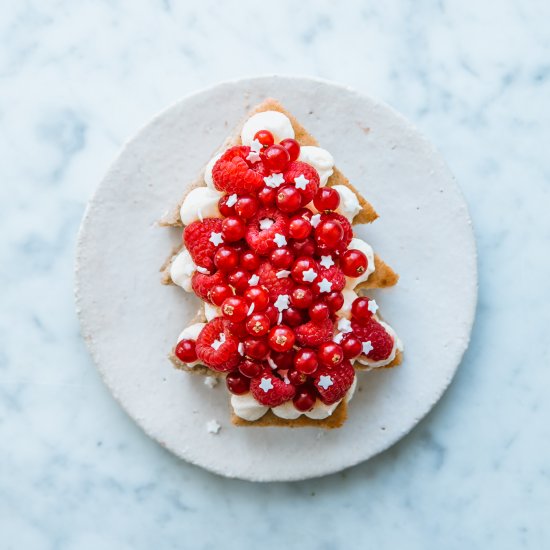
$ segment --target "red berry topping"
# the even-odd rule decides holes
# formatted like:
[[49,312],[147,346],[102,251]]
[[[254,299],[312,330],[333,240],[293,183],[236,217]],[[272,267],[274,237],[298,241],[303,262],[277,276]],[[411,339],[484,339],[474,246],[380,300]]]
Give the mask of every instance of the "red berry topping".
[[278,208],[282,211],[286,213],[290,213],[294,212],[300,208],[302,200],[302,196],[299,190],[292,186],[287,185],[278,189],[276,196],[276,203]]
[[299,386],[303,384],[307,381],[307,376],[306,374],[295,369],[291,369],[287,372],[287,376],[290,382],[295,386]]
[[343,398],[353,382],[355,375],[354,369],[349,361],[344,360],[339,367],[335,369],[321,368],[315,373],[314,384],[323,402],[328,405],[332,404]]
[[334,342],[327,342],[320,345],[317,352],[319,361],[320,364],[325,367],[336,367],[341,364],[344,359],[344,352],[342,347],[338,344]]
[[313,300],[313,293],[310,288],[303,286],[297,286],[292,292],[290,296],[290,302],[294,307],[303,309],[308,307],[312,304]]
[[301,256],[296,260],[292,266],[291,273],[293,279],[299,284],[310,285],[317,277],[319,273],[319,267],[313,258],[306,256]]
[[360,339],[362,343],[370,342],[371,351],[366,354],[367,358],[373,361],[382,361],[388,359],[392,352],[394,344],[393,338],[379,322],[373,318],[369,320],[360,322],[352,320],[351,324],[354,335]]
[[248,282],[250,275],[247,271],[237,268],[230,272],[227,278],[230,285],[234,287],[237,293],[241,293],[248,288],[249,284]]
[[238,199],[236,203],[234,208],[237,215],[244,219],[249,219],[255,214],[259,207],[258,201],[255,197],[247,196],[243,196]]
[[290,221],[288,231],[291,238],[299,240],[303,240],[309,236],[312,230],[311,223],[306,219],[300,216],[294,216]]
[[317,210],[321,212],[326,211],[333,211],[337,209],[340,203],[340,196],[338,192],[334,189],[330,187],[324,187],[319,189],[313,200],[314,205]]
[[218,204],[218,208],[221,214],[226,217],[235,215],[235,206],[234,202],[231,207],[227,204],[230,199],[231,195],[227,194],[220,198]]
[[268,317],[270,321],[271,325],[273,325],[277,324],[278,316],[279,318],[279,313],[277,309],[272,305],[269,305],[265,311],[265,313]]
[[316,251],[316,245],[314,240],[310,237],[302,240],[296,240],[291,243],[291,249],[296,256],[313,256]]
[[258,199],[262,206],[267,207],[271,207],[274,205],[276,196],[276,189],[271,187],[264,186],[258,193]]
[[250,386],[250,390],[255,399],[264,406],[272,407],[276,407],[293,398],[295,391],[295,387],[289,383],[288,384],[277,376],[269,369],[264,369],[262,374],[252,379]]
[[290,160],[290,156],[287,150],[283,146],[279,145],[272,145],[262,151],[263,161],[267,168],[273,172],[283,172]]
[[314,350],[307,348],[300,348],[296,353],[294,360],[294,365],[296,370],[307,375],[311,375],[317,370],[318,366],[318,359],[317,355]]
[[290,138],[287,138],[280,141],[280,145],[284,147],[287,151],[289,153],[290,161],[294,161],[297,160],[300,154],[300,146],[298,142],[294,139]]
[[303,311],[299,309],[293,307],[289,307],[289,308],[283,311],[283,322],[291,327],[295,327],[302,324],[307,320]]
[[244,237],[246,232],[246,225],[244,221],[240,218],[235,216],[231,216],[225,218],[222,223],[222,235],[225,242],[234,242],[238,241]]
[[239,364],[238,368],[241,373],[245,376],[249,378],[253,378],[257,376],[262,372],[263,368],[262,363],[248,359],[243,359]]
[[354,318],[360,321],[366,321],[371,319],[374,313],[371,311],[371,307],[375,311],[371,304],[372,300],[367,297],[360,297],[356,298],[352,304],[351,311]]
[[195,264],[205,268],[210,271],[213,271],[214,267],[213,257],[219,245],[213,243],[218,243],[221,239],[222,221],[219,219],[209,218],[202,221],[196,221],[185,227],[183,234],[184,243],[192,258]]
[[252,250],[261,255],[266,255],[276,248],[277,244],[273,240],[277,234],[288,237],[288,219],[283,213],[274,208],[260,208],[256,214],[250,220],[247,228],[246,241]]
[[269,333],[268,340],[269,345],[272,349],[276,351],[281,352],[289,351],[293,347],[295,340],[295,335],[292,329],[283,325],[279,325],[272,328]]
[[295,408],[299,411],[304,412],[310,411],[314,407],[316,400],[317,395],[315,389],[309,386],[302,386],[296,390],[296,393],[293,399],[293,403]]
[[351,333],[347,333],[343,338],[340,344],[343,350],[344,356],[347,359],[353,359],[360,355],[362,351],[362,344],[360,340],[355,336]]
[[215,318],[205,325],[198,336],[196,344],[196,351],[198,359],[213,370],[224,372],[232,370],[240,361],[240,356],[238,352],[238,340],[226,328],[224,322],[221,318]]
[[210,291],[209,294],[210,301],[217,306],[221,306],[221,305],[225,299],[233,295],[233,291],[229,285],[225,284],[219,284],[213,286]]
[[302,196],[302,205],[308,204],[316,194],[319,187],[319,176],[317,171],[309,164],[299,161],[294,161],[289,163],[283,175],[284,175],[285,182],[294,186],[299,190]]
[[309,308],[309,314],[311,321],[318,323],[328,319],[330,312],[330,310],[327,304],[323,302],[319,302],[312,304]]
[[269,352],[269,347],[267,341],[263,338],[258,338],[250,336],[243,340],[245,355],[253,359],[262,360],[266,358]]
[[230,193],[236,193],[240,194],[253,193],[259,190],[264,185],[263,176],[259,171],[251,169],[245,158],[250,154],[250,148],[245,146],[236,146],[227,150],[215,164],[212,171],[212,177],[216,189]]
[[210,302],[210,292],[213,287],[219,284],[224,284],[226,283],[223,272],[217,272],[212,275],[203,274],[197,271],[193,275],[191,283],[194,293],[204,301]]
[[294,285],[293,281],[288,277],[279,278],[276,274],[280,271],[278,268],[274,268],[269,262],[263,262],[256,272],[259,278],[259,284],[268,290],[269,296],[271,301],[274,303],[279,295],[290,295],[293,289]]
[[181,361],[185,363],[191,363],[197,360],[196,345],[195,341],[190,339],[183,339],[178,342],[175,348],[174,352],[177,358]]
[[253,286],[246,289],[244,293],[244,297],[249,305],[254,305],[253,312],[260,312],[265,310],[269,304],[269,295],[268,291],[264,288],[260,286]]
[[335,212],[327,213],[321,215],[321,221],[335,221],[339,223],[342,227],[344,233],[341,242],[337,244],[336,251],[339,252],[344,252],[347,248],[350,243],[353,236],[353,230],[351,225],[349,221],[343,216]]
[[364,253],[356,249],[349,249],[342,253],[340,260],[340,267],[346,276],[351,277],[358,277],[364,273],[368,265],[368,259]]
[[228,246],[220,246],[214,255],[214,263],[217,268],[222,271],[228,271],[233,269],[238,266],[239,260],[239,255],[237,251],[233,248]]
[[324,249],[322,250],[334,250],[340,243],[344,236],[344,231],[342,225],[336,220],[328,219],[320,222],[315,229],[315,239],[318,245]]
[[[340,292],[345,286],[346,281],[343,272],[335,266],[328,268],[320,268],[319,274],[312,287],[314,293],[323,293]],[[325,282],[322,281],[328,281],[329,285]]]
[[323,298],[325,302],[328,306],[331,312],[334,313],[338,311],[343,307],[344,301],[344,297],[342,292],[336,291],[331,291],[330,293],[326,294]]
[[267,315],[262,313],[256,313],[249,316],[246,322],[246,327],[249,334],[253,336],[261,336],[265,335],[269,331],[271,323]]
[[225,326],[228,331],[232,334],[238,338],[241,339],[249,335],[247,331],[245,322],[234,322],[224,319]]
[[231,296],[233,297],[226,298],[222,304],[221,309],[222,316],[226,319],[230,321],[238,323],[244,320],[247,316],[248,311],[249,307],[245,299],[241,297],[237,296]]
[[287,248],[282,248],[278,248],[271,252],[270,258],[271,264],[275,267],[280,269],[284,269],[288,268],[295,258],[291,251]]
[[286,352],[280,352],[272,351],[270,355],[270,360],[275,364],[278,369],[285,370],[292,368],[294,362],[294,358],[295,354],[294,349]]
[[241,254],[240,262],[240,266],[245,270],[249,271],[253,271],[257,269],[260,264],[260,260],[259,256],[255,253],[251,251],[246,251]]
[[261,143],[263,147],[268,147],[274,144],[274,139],[273,135],[270,131],[266,130],[260,130],[254,135],[254,139],[256,139]]
[[332,340],[333,332],[333,322],[329,319],[327,319],[320,323],[315,323],[312,321],[306,323],[294,329],[297,343],[302,346],[316,347],[325,342]]
[[234,371],[227,374],[226,379],[226,384],[229,391],[234,394],[240,395],[248,392],[250,385],[250,379],[238,371]]

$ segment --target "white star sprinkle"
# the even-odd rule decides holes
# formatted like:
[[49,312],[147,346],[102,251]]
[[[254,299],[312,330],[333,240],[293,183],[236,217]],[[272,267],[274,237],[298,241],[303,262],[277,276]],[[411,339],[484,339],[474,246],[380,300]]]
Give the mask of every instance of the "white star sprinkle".
[[258,285],[259,281],[259,276],[255,274],[253,275],[252,275],[248,281],[248,283],[250,286],[254,286]]
[[227,207],[231,207],[235,205],[238,199],[238,198],[237,194],[231,194],[228,198],[226,202]]
[[211,420],[206,424],[206,428],[208,432],[209,433],[214,434],[218,434],[221,428],[221,425],[215,420]]
[[369,299],[368,308],[368,309],[371,313],[376,314],[376,313],[379,308],[379,307],[375,300],[373,299]]
[[281,324],[283,319],[283,315],[281,311],[278,315],[278,317],[277,324]]
[[327,375],[321,375],[319,379],[318,385],[324,389],[327,389],[334,384],[331,377]]
[[210,388],[214,388],[219,383],[219,379],[217,377],[213,376],[206,376],[204,380],[204,384]]
[[327,269],[328,269],[334,265],[334,260],[333,262],[332,256],[328,255],[326,256],[321,256],[321,258],[320,265]]
[[333,338],[333,342],[340,344],[344,336],[344,333],[338,332]]
[[255,306],[255,305],[256,304],[252,303],[249,308],[247,314],[249,316],[253,313]]
[[270,228],[274,223],[274,221],[268,218],[263,218],[265,219],[260,220],[259,227],[260,225],[260,230],[266,230]]
[[242,356],[246,355],[245,354],[244,343],[242,342],[241,341],[238,345],[238,353]]
[[225,334],[224,333],[220,333],[218,339],[214,340],[211,345],[212,348],[217,351],[226,340]]
[[250,145],[250,149],[255,152],[259,152],[262,150],[262,146],[261,142],[258,139],[254,138]]
[[281,312],[289,308],[289,295],[279,295],[276,300],[274,304],[274,307]]
[[312,267],[307,270],[303,271],[302,276],[304,282],[313,282],[317,276],[317,274]]
[[258,152],[251,150],[248,155],[247,154],[246,160],[253,164],[260,161],[261,159],[260,155]]
[[269,366],[274,370],[278,368],[277,364],[274,362],[272,358],[268,356],[267,361]]
[[277,245],[279,248],[285,246],[287,243],[287,241],[283,234],[276,233],[273,239],[273,240]]
[[265,392],[263,393],[268,393],[272,388],[273,390],[273,385],[271,379],[269,378],[263,377],[260,382],[259,387]]
[[337,325],[339,331],[343,333],[347,333],[352,332],[351,324],[350,320],[349,320],[345,318],[340,318]]
[[223,243],[222,233],[220,233],[212,232],[210,237],[209,240],[210,242],[216,246],[221,245],[219,244]]
[[316,228],[319,224],[321,220],[321,216],[320,214],[316,214],[312,216],[310,222],[313,227]]
[[367,341],[362,343],[362,352],[364,355],[368,355],[373,349],[373,347],[371,341]]
[[197,266],[196,269],[199,272],[203,274],[209,275],[210,273],[211,272],[207,269],[201,266]]
[[281,270],[276,273],[276,277],[279,279],[284,278],[288,278],[291,272],[288,270]]
[[309,181],[304,175],[301,175],[294,179],[296,189],[300,189],[305,190],[307,185],[308,185]]
[[268,187],[274,188],[278,188],[280,185],[284,183],[284,178],[282,174],[280,173],[275,173],[263,178],[265,183]]
[[325,278],[323,278],[318,284],[320,293],[327,292],[331,292],[332,288],[332,283]]

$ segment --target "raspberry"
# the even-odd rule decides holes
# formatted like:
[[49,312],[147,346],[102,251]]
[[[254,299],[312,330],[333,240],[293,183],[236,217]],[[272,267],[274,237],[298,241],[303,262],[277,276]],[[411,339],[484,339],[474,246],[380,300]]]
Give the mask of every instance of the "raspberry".
[[341,242],[336,249],[340,253],[344,252],[347,248],[353,237],[353,230],[351,225],[349,221],[343,216],[335,212],[331,212],[329,213],[325,213],[321,215],[321,221],[328,220],[334,220],[338,221],[341,225],[344,231],[344,235]]
[[379,322],[374,317],[362,322],[352,319],[351,324],[353,332],[362,342],[370,341],[373,348],[365,357],[373,361],[380,361],[388,359],[393,349],[394,343],[393,338]]
[[318,277],[316,279],[312,287],[314,294],[318,294],[321,292],[319,286],[319,282],[324,279],[328,280],[331,284],[331,292],[340,292],[345,287],[346,281],[345,276],[341,270],[335,266],[333,266],[327,269],[325,268],[320,268]]
[[212,272],[214,268],[213,258],[218,246],[211,242],[212,233],[221,234],[222,230],[222,219],[208,218],[201,221],[196,221],[185,227],[183,234],[184,243],[192,258],[195,264],[205,268]]
[[311,165],[300,161],[289,162],[283,175],[286,183],[295,184],[295,179],[301,176],[309,180],[304,189],[299,188],[299,190],[302,195],[302,206],[310,202],[318,191],[320,181],[318,173]]
[[252,379],[250,386],[250,390],[255,399],[264,406],[272,407],[276,407],[293,398],[296,391],[294,385],[286,382],[274,375],[272,369],[264,369],[262,374]]
[[212,275],[203,274],[199,272],[194,272],[191,283],[194,293],[204,301],[212,303],[210,296],[210,291],[214,286],[224,284],[225,282],[222,272],[217,272]]
[[[277,244],[272,239],[278,234],[288,237],[288,220],[286,216],[276,208],[260,208],[256,214],[250,219],[247,230],[246,236],[246,240],[249,246],[257,253],[261,255],[266,255],[276,248]],[[264,219],[273,221],[272,225],[262,230],[261,223]]]
[[321,368],[316,371],[314,379],[314,384],[323,402],[328,405],[335,403],[343,398],[353,382],[355,374],[354,369],[349,360],[345,360],[336,368]]
[[296,341],[302,346],[307,347],[316,347],[325,342],[331,341],[333,334],[333,323],[329,318],[319,323],[315,323],[310,321],[300,326],[295,328]]
[[269,293],[270,300],[274,303],[279,295],[290,295],[294,288],[294,284],[290,277],[282,278],[277,278],[277,273],[281,270],[276,269],[268,262],[263,262],[256,272],[259,278],[259,285],[264,287]]
[[238,339],[229,332],[226,328],[223,319],[217,317],[205,325],[198,336],[196,344],[196,352],[198,357],[202,362],[213,370],[221,372],[226,372],[231,370],[240,362],[241,357],[238,351]]
[[246,158],[250,151],[250,148],[246,146],[236,146],[229,149],[225,152],[215,164],[212,171],[212,176],[215,187],[219,190],[229,193],[236,193],[240,194],[253,193],[259,190],[264,185],[263,176],[263,170],[259,168],[252,169],[247,163]]

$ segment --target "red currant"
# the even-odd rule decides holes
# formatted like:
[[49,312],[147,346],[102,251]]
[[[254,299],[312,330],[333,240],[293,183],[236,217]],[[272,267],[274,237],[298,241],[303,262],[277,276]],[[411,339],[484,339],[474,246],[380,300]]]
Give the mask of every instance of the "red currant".
[[307,375],[311,375],[317,370],[318,366],[318,360],[317,355],[313,349],[307,348],[300,348],[296,353],[294,361],[294,365],[297,370]]
[[221,308],[222,316],[226,319],[230,321],[238,323],[242,321],[246,318],[248,310],[248,306],[244,298],[236,296],[231,296],[233,297],[226,298],[222,304]]
[[310,209],[306,208],[300,208],[295,214],[295,216],[298,216],[310,222],[313,215],[313,213]]
[[232,334],[238,338],[243,338],[249,335],[246,329],[246,324],[243,322],[238,322],[226,321],[226,327]]
[[297,390],[293,400],[294,407],[299,411],[304,412],[310,411],[314,407],[316,400],[316,393],[313,387],[307,386],[303,386]]
[[233,295],[233,291],[229,285],[221,284],[219,285],[214,285],[211,289],[209,293],[209,297],[212,303],[217,306],[221,306],[221,305],[225,299]]
[[343,338],[340,344],[342,348],[344,355],[345,359],[352,359],[358,356],[362,353],[362,343],[357,337],[352,334],[346,334]]
[[321,187],[318,191],[313,200],[313,203],[316,209],[321,212],[326,211],[333,211],[337,209],[340,203],[340,196],[338,192],[334,189],[330,187]]
[[294,259],[294,256],[291,251],[287,248],[278,248],[272,251],[270,256],[270,260],[273,267],[278,268],[285,269],[290,266]]
[[239,255],[237,251],[233,248],[228,246],[220,246],[217,250],[214,256],[214,263],[218,269],[224,271],[228,271],[234,268],[238,265],[239,259]]
[[294,327],[303,324],[306,320],[302,310],[292,307],[287,308],[289,309],[284,310],[283,315],[283,322],[289,326]]
[[284,147],[287,151],[289,153],[290,161],[294,161],[298,159],[300,152],[300,146],[298,142],[294,139],[290,138],[287,138],[280,141],[280,145]]
[[270,321],[266,314],[262,313],[254,313],[247,318],[246,325],[247,331],[253,336],[261,336],[266,335],[270,328]]
[[290,156],[288,152],[283,146],[279,145],[270,145],[267,149],[263,150],[262,154],[264,163],[270,171],[275,172],[281,172],[284,170],[290,159]]
[[364,253],[356,249],[348,249],[340,256],[340,267],[346,276],[351,277],[358,277],[366,271],[368,264],[368,259]]
[[290,382],[295,386],[299,386],[303,384],[307,381],[307,375],[304,373],[292,368],[287,372],[287,376]]
[[263,147],[268,147],[274,144],[274,139],[273,135],[270,131],[266,130],[260,130],[254,135],[254,139],[256,139],[261,143]]
[[295,342],[295,335],[293,331],[288,327],[283,325],[279,325],[272,328],[269,334],[268,339],[269,345],[273,350],[281,352],[288,351],[292,348]]
[[302,240],[308,237],[312,231],[312,227],[310,222],[300,216],[294,216],[290,221],[288,229],[290,237],[298,240]]
[[296,256],[313,256],[316,251],[316,244],[312,238],[308,237],[308,238],[301,240],[296,240],[291,243],[291,249]]
[[233,286],[237,293],[241,293],[249,287],[248,281],[250,277],[250,274],[242,269],[238,268],[231,272],[228,276],[228,280],[229,284]]
[[327,305],[332,313],[339,311],[342,307],[344,303],[344,297],[342,293],[343,292],[333,291],[324,296],[324,300]]
[[268,317],[270,321],[271,325],[273,325],[277,324],[279,313],[277,309],[276,309],[274,305],[270,305],[266,308],[265,313]]
[[[314,281],[309,281],[308,279],[313,279],[313,273],[316,277],[319,271],[317,264],[313,258],[306,256],[301,256],[296,260],[292,266],[291,273],[292,277],[297,283],[304,284],[310,284]],[[304,280],[304,272],[307,272],[306,277],[306,280]]]
[[336,220],[329,219],[320,222],[318,226],[315,229],[315,237],[317,244],[322,246],[329,250],[334,249],[342,240],[344,236],[344,230],[341,224]]
[[295,187],[287,185],[278,189],[276,197],[276,204],[280,210],[286,213],[290,213],[295,211],[300,208],[301,202],[301,193]]
[[258,198],[261,204],[266,207],[274,206],[276,195],[276,190],[277,189],[265,186],[258,192]]
[[237,215],[244,219],[249,219],[255,214],[258,209],[258,201],[255,197],[249,196],[243,196],[238,199],[235,205],[235,211]]
[[238,241],[243,238],[246,232],[246,225],[244,221],[240,218],[235,216],[231,216],[225,218],[222,223],[222,235],[225,242],[234,242]]
[[250,379],[238,371],[234,371],[229,373],[226,377],[226,383],[227,387],[231,393],[239,395],[249,392]]
[[258,286],[253,286],[245,290],[244,296],[248,304],[254,304],[254,312],[261,312],[265,310],[269,304],[269,294],[265,288]]
[[330,311],[328,305],[323,302],[318,302],[313,304],[309,307],[309,311],[310,319],[314,322],[319,323],[323,321],[329,317]]
[[185,363],[191,363],[197,360],[196,348],[196,344],[194,340],[188,339],[183,339],[178,342],[175,348],[174,352],[176,356],[180,360]]
[[352,316],[358,320],[368,320],[372,317],[373,313],[369,309],[369,305],[370,299],[365,297],[360,297],[355,299],[353,303],[351,308]]
[[235,209],[234,205],[232,206],[228,206],[227,203],[228,199],[229,201],[230,194],[226,194],[220,198],[218,204],[218,208],[221,214],[226,217],[235,215]]
[[304,309],[308,307],[312,304],[313,298],[313,293],[310,288],[302,286],[298,286],[293,290],[291,294],[290,299],[291,304],[295,307]]
[[269,352],[269,347],[267,342],[265,338],[256,338],[250,336],[243,340],[245,354],[250,357],[254,359],[261,360],[266,358]]
[[274,362],[278,369],[285,370],[292,368],[295,354],[294,349],[286,352],[279,352],[271,351],[270,356],[271,360]]
[[238,366],[239,371],[245,376],[249,378],[253,378],[261,374],[263,368],[261,363],[248,359],[244,359]]
[[326,367],[335,367],[341,364],[344,358],[344,352],[341,346],[334,342],[325,342],[319,346],[318,351],[317,349],[319,363]]
[[258,268],[260,264],[260,260],[259,256],[255,253],[250,250],[242,253],[240,260],[240,266],[244,269],[248,271],[254,271]]

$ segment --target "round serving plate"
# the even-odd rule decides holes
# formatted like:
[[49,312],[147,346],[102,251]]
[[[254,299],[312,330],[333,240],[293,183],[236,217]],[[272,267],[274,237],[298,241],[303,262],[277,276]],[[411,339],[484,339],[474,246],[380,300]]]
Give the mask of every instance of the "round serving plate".
[[[307,78],[269,76],[223,83],[183,99],[154,118],[126,144],[95,193],[84,216],[78,242],[76,266],[76,297],[83,337],[108,388],[131,417],[152,437],[179,457],[224,476],[261,481],[304,479],[340,471],[380,453],[409,432],[439,399],[451,381],[470,339],[477,296],[476,250],[470,218],[461,192],[439,153],[408,121],[388,106],[340,85]],[[155,223],[165,211],[177,203],[184,190],[247,111],[269,96],[277,99],[332,153],[338,166],[381,215],[373,225],[355,227],[358,236],[365,239],[402,276],[397,287],[373,292],[385,318],[396,330],[405,345],[404,363],[398,368],[359,374],[358,390],[350,405],[347,424],[336,430],[233,427],[230,421],[229,395],[223,384],[211,389],[202,377],[176,371],[166,357],[178,335],[197,311],[198,299],[179,288],[160,285],[159,268],[181,238],[181,230],[161,228]],[[218,435],[207,432],[206,424],[215,418],[222,426]]]

